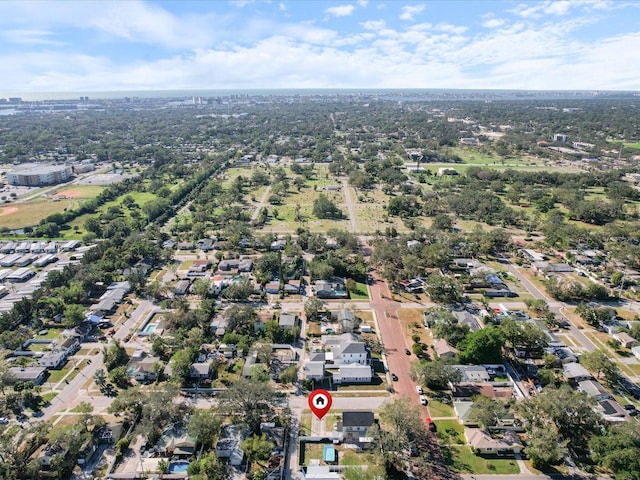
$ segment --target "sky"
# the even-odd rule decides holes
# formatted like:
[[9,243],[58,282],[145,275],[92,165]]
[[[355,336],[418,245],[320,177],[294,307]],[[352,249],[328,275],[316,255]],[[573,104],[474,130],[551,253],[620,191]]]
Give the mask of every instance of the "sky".
[[640,90],[640,2],[620,0],[518,1],[460,1],[363,0],[341,1],[302,0],[166,1],[0,1],[0,94],[10,92],[51,92],[136,90],[326,88],[372,89],[432,88],[566,90]]

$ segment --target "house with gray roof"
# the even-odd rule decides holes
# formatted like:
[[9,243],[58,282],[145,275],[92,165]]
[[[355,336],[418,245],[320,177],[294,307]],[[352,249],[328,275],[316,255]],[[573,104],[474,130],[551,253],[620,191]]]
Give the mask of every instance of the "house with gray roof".
[[339,366],[338,372],[333,374],[333,380],[335,384],[356,383],[371,383],[373,376],[372,367],[368,365],[354,364],[348,364]]
[[611,398],[611,394],[598,382],[595,380],[585,380],[578,382],[578,390],[585,393],[599,401],[604,400]]
[[39,385],[43,383],[45,379],[47,369],[44,367],[10,367],[8,370],[9,375],[17,381],[24,382],[31,382],[35,385]]
[[564,375],[567,380],[577,382],[588,380],[592,378],[591,374],[580,364],[575,362],[569,362],[562,366]]

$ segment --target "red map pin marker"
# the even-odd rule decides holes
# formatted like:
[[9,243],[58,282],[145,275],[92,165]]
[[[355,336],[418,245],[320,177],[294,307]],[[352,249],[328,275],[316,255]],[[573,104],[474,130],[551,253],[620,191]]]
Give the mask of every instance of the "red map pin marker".
[[332,403],[332,398],[329,392],[325,390],[319,389],[313,391],[308,398],[308,403],[310,408],[315,416],[320,420],[327,414],[331,407]]

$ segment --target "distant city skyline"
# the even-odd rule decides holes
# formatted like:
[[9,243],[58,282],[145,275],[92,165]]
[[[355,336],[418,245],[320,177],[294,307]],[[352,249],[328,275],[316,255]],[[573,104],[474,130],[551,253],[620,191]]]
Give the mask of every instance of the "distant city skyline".
[[491,1],[363,1],[264,1],[238,0],[209,2],[76,1],[0,2],[0,92],[74,92],[136,90],[341,88],[352,89],[425,88],[563,90],[640,90],[640,2],[583,0],[531,2]]

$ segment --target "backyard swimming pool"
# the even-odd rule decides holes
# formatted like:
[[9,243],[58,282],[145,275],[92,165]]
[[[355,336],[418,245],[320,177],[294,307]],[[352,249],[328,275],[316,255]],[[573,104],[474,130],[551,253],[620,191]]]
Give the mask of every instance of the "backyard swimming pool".
[[189,465],[189,461],[176,461],[174,462],[170,462],[169,467],[169,472],[172,473],[182,473],[187,471]]

